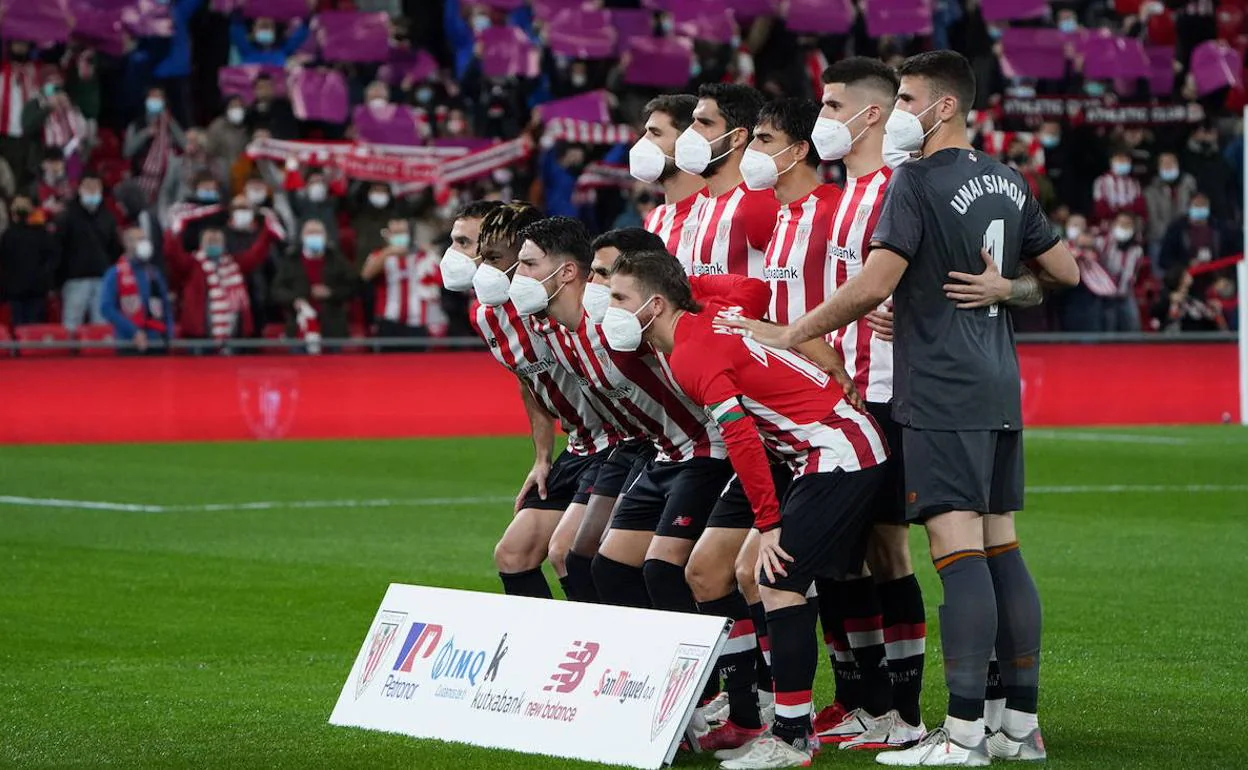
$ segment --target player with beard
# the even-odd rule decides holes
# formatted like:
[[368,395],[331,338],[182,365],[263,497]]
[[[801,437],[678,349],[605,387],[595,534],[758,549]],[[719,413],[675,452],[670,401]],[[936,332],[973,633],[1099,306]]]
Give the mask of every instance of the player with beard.
[[[602,418],[582,392],[578,381],[560,366],[542,338],[506,299],[519,248],[521,229],[541,219],[541,211],[524,202],[488,207],[475,203],[456,220],[452,233],[462,237],[461,244],[477,241],[477,254],[469,255],[452,248],[443,259],[443,277],[451,290],[464,290],[465,277],[476,291],[479,302],[473,307],[470,321],[501,365],[516,374],[532,430],[535,453],[534,464],[516,499],[514,517],[495,549],[495,562],[507,594],[552,598],[541,568],[560,522],[566,519],[568,536],[574,533],[595,489],[600,464],[625,437]],[[593,601],[596,597],[590,572],[551,559],[569,600]],[[552,462],[557,419],[568,434],[567,448]],[[473,215],[485,211],[478,224]]]
[[643,112],[644,134],[630,150],[629,163],[631,176],[643,182],[662,185],[666,201],[648,215],[644,223],[645,229],[659,236],[670,253],[675,253],[686,223],[696,218],[697,209],[705,199],[705,182],[700,176],[681,171],[675,164],[675,144],[681,133],[691,125],[697,100],[693,95],[661,95],[647,103]]
[[701,176],[707,183],[707,199],[699,208],[694,229],[692,217],[687,222],[675,255],[689,275],[731,274],[761,278],[764,254],[774,226],[778,205],[771,191],[751,191],[743,182],[740,164],[764,100],[758,91],[745,85],[712,83],[700,87],[698,104],[693,113],[694,123],[682,133],[675,146],[676,165],[685,172]]
[[[1042,761],[1046,755],[1037,720],[1041,619],[1039,595],[1019,550],[1013,515],[1023,504],[1022,422],[1018,362],[1010,314],[1000,307],[1038,304],[1045,286],[1072,286],[1080,280],[1076,263],[1049,224],[1025,180],[1016,171],[975,151],[967,141],[966,114],[975,97],[975,77],[966,58],[950,50],[912,56],[900,66],[898,100],[885,128],[895,151],[923,154],[895,169],[864,267],[821,306],[788,327],[765,326],[742,318],[726,323],[763,344],[783,348],[834,331],[859,318],[893,295],[896,311],[893,416],[902,426],[909,519],[926,525],[932,557],[944,590],[940,629],[949,697],[945,724],[911,748],[878,754],[879,763],[894,766],[988,766],[991,757]],[[985,741],[985,680],[995,645],[1007,700],[1000,730]]]
[[[843,575],[860,568],[871,518],[870,505],[882,476],[886,447],[871,418],[850,404],[839,384],[810,360],[788,351],[767,349],[749,339],[719,331],[711,323],[719,313],[759,318],[768,307],[769,291],[762,281],[736,276],[687,278],[665,252],[634,252],[618,259],[611,280],[612,303],[603,327],[613,348],[629,349],[644,341],[667,355],[674,380],[719,422],[732,464],[753,507],[754,524],[759,533],[759,580],[774,651],[773,668],[776,690],[775,721],[768,735],[760,728],[746,748],[724,755],[726,770],[807,766],[818,743],[811,725],[811,693],[818,657],[814,632],[815,614],[807,607],[806,592],[814,577]],[[764,446],[788,459],[795,475],[780,504]]]

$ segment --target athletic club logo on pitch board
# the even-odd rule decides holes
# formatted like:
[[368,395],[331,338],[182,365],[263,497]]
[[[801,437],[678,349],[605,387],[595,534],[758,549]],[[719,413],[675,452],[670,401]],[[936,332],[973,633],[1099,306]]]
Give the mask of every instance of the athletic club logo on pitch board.
[[242,415],[253,436],[260,439],[274,439],[283,437],[293,424],[299,398],[299,388],[298,375],[292,370],[274,368],[268,369],[244,369],[238,373],[237,391]]
[[371,635],[368,645],[368,653],[357,679],[355,696],[358,701],[379,669],[381,663],[397,637],[399,629],[406,618],[408,614],[383,610]]
[[677,648],[666,676],[660,683],[662,689],[653,714],[651,737],[652,742],[678,712],[683,711],[682,704],[687,704],[687,693],[695,683],[699,663],[706,659],[710,648],[705,646],[682,644]]

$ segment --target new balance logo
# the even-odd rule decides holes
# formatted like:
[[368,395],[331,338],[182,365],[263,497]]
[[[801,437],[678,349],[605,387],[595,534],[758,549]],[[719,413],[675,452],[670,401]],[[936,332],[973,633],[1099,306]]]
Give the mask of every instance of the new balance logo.
[[543,687],[543,691],[551,691],[562,694],[570,693],[576,689],[584,679],[588,668],[599,652],[600,646],[597,642],[575,641],[571,650],[566,653],[564,661],[559,665],[558,669],[550,678],[550,683]]
[[673,526],[680,527],[688,527],[692,525],[693,521],[691,516],[678,516],[673,521]]

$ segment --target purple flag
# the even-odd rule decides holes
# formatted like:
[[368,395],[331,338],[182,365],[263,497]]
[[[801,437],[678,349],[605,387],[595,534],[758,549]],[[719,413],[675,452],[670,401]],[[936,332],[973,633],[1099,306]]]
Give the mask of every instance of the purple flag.
[[69,12],[66,0],[3,0],[0,4],[0,34],[7,40],[17,39],[47,44],[67,41],[70,33]]
[[127,31],[134,37],[170,37],[173,33],[173,21],[169,15],[169,6],[153,0],[138,0],[138,2],[127,4],[123,9],[122,21]]
[[1140,40],[1124,38],[1114,35],[1107,30],[1100,30],[1096,32],[1089,31],[1083,35],[1077,44],[1078,49],[1084,58],[1083,73],[1087,79],[1106,79],[1147,77],[1151,74],[1147,58]]
[[311,14],[311,10],[308,0],[242,0],[242,8],[245,16],[249,18],[271,18],[277,21],[286,21],[305,18]]
[[525,0],[476,0],[477,4],[486,6],[500,11],[509,12],[519,9],[525,4]]
[[625,46],[625,41],[632,37],[651,37],[653,33],[653,16],[650,11],[638,9],[610,9],[611,26],[617,31],[618,47],[622,51]]
[[540,68],[540,52],[520,29],[513,27],[495,27],[486,28],[478,37],[483,75],[492,78],[521,77],[536,77]]
[[417,117],[414,110],[403,105],[389,104],[377,112],[367,105],[359,105],[353,110],[352,122],[356,132],[356,138],[361,141],[378,144],[409,146],[420,144],[422,140]]
[[429,52],[423,49],[391,48],[389,61],[378,70],[378,78],[393,86],[399,85],[406,79],[417,82],[431,78],[436,75],[438,68],[437,62]]
[[283,68],[265,65],[243,65],[221,68],[218,72],[218,85],[224,97],[238,96],[249,106],[254,98],[254,83],[259,74],[267,74],[271,79],[276,97],[283,98],[287,96],[287,77]]
[[613,57],[616,53],[616,31],[612,28],[610,15],[607,11],[586,9],[578,11],[569,10],[561,12],[546,25],[546,43],[553,53],[576,59],[603,59]]
[[1055,29],[1006,27],[1003,32],[1002,43],[1002,63],[1006,76],[1042,79],[1060,79],[1065,75],[1066,59],[1064,52],[1065,36]]
[[981,6],[984,19],[991,22],[1039,18],[1044,17],[1048,12],[1048,3],[1044,0],[983,0]]
[[929,35],[932,31],[932,14],[930,0],[871,0],[867,3],[866,14],[867,31],[871,36],[892,35]]
[[344,123],[347,119],[349,111],[349,101],[346,81],[342,74],[334,70],[322,68],[318,69],[302,68],[289,77],[288,83],[292,105],[295,115],[301,120],[323,121],[333,123]]
[[74,38],[104,54],[118,56],[124,54],[124,41],[121,9],[96,7],[87,0],[78,0],[70,6],[75,19],[73,34]]
[[854,10],[849,0],[790,0],[786,21],[787,28],[792,32],[802,34],[843,34],[852,27],[854,19]]
[[597,90],[545,103],[536,108],[538,118],[544,122],[560,118],[598,123],[610,123],[610,113],[608,101],[608,92],[604,90]]
[[241,6],[243,0],[211,0],[210,5],[210,10],[214,12],[225,14],[229,14]]
[[1175,73],[1173,68],[1175,52],[1174,46],[1149,46],[1144,50],[1149,61],[1149,82],[1151,95],[1165,97],[1172,95]]
[[739,36],[739,30],[731,10],[724,9],[717,11],[679,19],[676,23],[675,34],[682,36],[714,43],[729,44]]
[[1190,66],[1190,71],[1195,81],[1197,93],[1203,96],[1224,87],[1236,88],[1242,85],[1244,63],[1242,55],[1236,50],[1221,40],[1212,40],[1200,44],[1193,49]]
[[664,88],[679,88],[685,86],[690,79],[693,60],[692,42],[684,38],[633,38],[628,41],[627,51],[629,62],[625,74],[625,81],[631,84]]
[[580,10],[585,4],[585,0],[533,0],[532,5],[534,18],[539,21],[548,22],[565,10]]
[[779,3],[775,0],[728,0],[726,5],[733,10],[738,21],[750,21],[758,17],[776,14]]
[[389,28],[387,15],[381,12],[371,13],[348,11],[328,11],[319,13],[313,22],[324,60],[362,63],[367,62],[385,62],[389,56]]

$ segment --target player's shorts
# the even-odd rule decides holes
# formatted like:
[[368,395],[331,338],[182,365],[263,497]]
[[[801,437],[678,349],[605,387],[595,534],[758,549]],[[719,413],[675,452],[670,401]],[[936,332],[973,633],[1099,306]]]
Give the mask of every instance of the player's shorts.
[[732,475],[731,465],[727,460],[710,458],[694,458],[678,463],[651,461],[624,494],[612,518],[611,529],[653,532],[657,535],[695,540],[701,535],[707,525],[720,493],[724,489]]
[[574,503],[586,504],[597,476],[599,466],[606,456],[606,452],[583,456],[572,455],[565,450],[559,454],[553,463],[547,478],[547,497],[543,501],[536,487],[530,489],[521,503],[520,509],[555,510],[562,511]]
[[[748,529],[753,527],[755,521],[754,512],[738,476],[734,475],[718,499],[710,515],[707,527]],[[770,469],[778,500],[782,500],[793,479],[793,471],[787,464],[780,462],[771,462]]]
[[776,575],[774,581],[769,581],[760,569],[759,585],[805,594],[815,578],[840,579],[860,571],[864,562],[868,538],[874,517],[873,504],[887,471],[884,466],[879,465],[850,473],[841,469],[801,476],[792,482],[781,504],[781,524],[780,545],[794,560],[786,565],[786,575]]
[[885,465],[886,473],[874,505],[875,524],[899,525],[907,525],[904,476],[904,455],[901,425],[891,417],[891,407],[890,403],[868,402],[866,406],[868,412],[879,426],[889,449],[889,458]]
[[616,499],[627,486],[631,475],[633,479],[655,455],[655,448],[651,442],[643,440],[624,441],[614,446],[598,466],[596,478],[589,490],[589,495]]
[[1024,465],[1022,431],[942,431],[905,428],[903,432],[905,463],[904,472],[908,520],[921,522],[933,516],[952,511],[963,510],[986,514],[996,514],[1022,510],[1024,494]]

